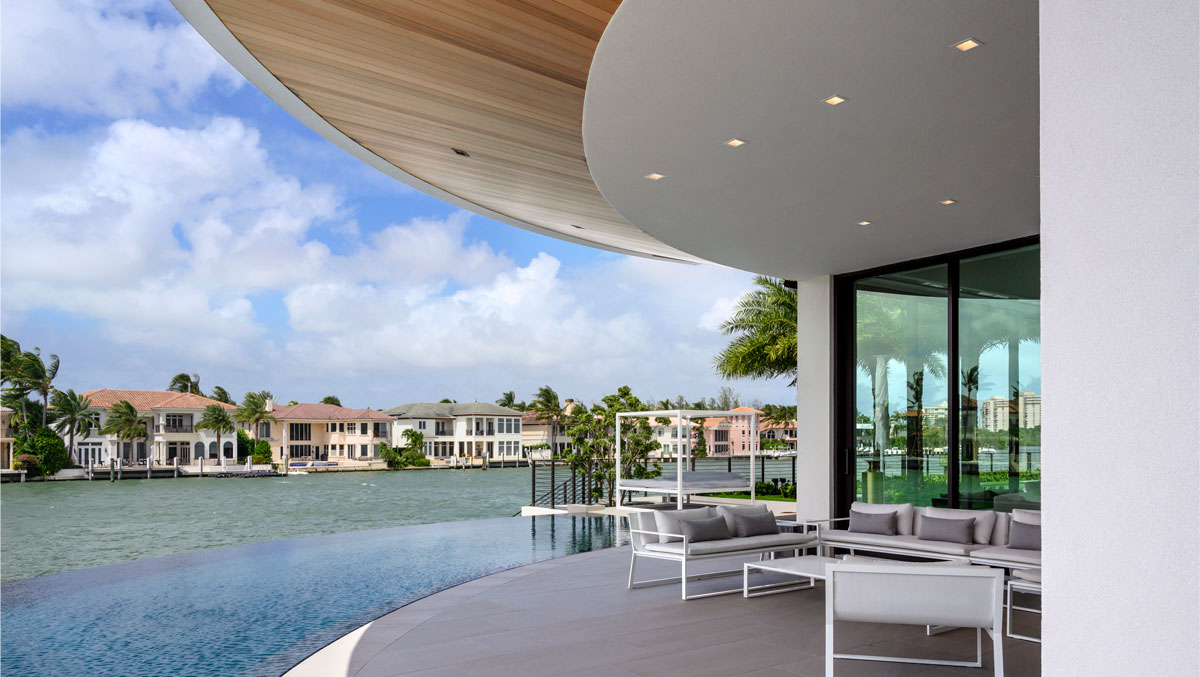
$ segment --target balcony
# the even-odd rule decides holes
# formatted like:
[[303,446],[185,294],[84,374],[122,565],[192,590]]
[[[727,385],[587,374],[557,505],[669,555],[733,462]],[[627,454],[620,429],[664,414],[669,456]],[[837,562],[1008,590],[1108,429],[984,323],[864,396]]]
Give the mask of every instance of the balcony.
[[161,424],[155,426],[155,433],[191,433],[195,432],[193,425],[189,423],[190,424],[170,425]]

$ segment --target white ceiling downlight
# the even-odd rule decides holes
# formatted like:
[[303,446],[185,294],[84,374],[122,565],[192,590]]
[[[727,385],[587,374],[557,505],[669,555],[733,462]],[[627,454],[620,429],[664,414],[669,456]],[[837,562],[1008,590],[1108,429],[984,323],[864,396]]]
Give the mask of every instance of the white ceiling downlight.
[[969,51],[983,45],[982,41],[972,38],[967,39],[955,44],[954,47],[960,51],[964,52]]
[[825,103],[831,106],[836,106],[846,101],[848,99],[837,95],[832,96],[821,100]]

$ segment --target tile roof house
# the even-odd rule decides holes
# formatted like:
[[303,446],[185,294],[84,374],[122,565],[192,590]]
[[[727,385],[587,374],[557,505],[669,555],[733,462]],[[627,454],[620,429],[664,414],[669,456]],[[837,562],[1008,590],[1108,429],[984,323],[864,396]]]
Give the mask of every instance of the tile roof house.
[[[196,394],[159,390],[99,389],[81,393],[92,402],[90,407],[98,426],[77,438],[71,454],[77,464],[103,464],[119,459],[124,463],[144,463],[151,458],[155,463],[172,464],[176,459],[183,465],[194,463],[201,459],[226,462],[236,461],[236,435],[232,433],[217,434],[207,430],[198,430],[194,427],[206,407],[216,405],[232,413],[238,407]],[[108,409],[123,400],[133,405],[146,422],[147,436],[139,440],[121,440],[113,435],[103,435],[98,432],[108,417]]]
[[483,463],[484,459],[516,462],[523,457],[522,432],[523,428],[521,412],[491,403],[472,402],[468,403],[408,403],[385,410],[395,419],[394,427],[395,439],[401,440],[405,430],[414,430],[423,434],[425,455],[435,462],[459,464],[464,463]]
[[381,411],[368,408],[357,409],[322,403],[303,403],[279,406],[272,403],[269,408],[276,421],[260,423],[253,437],[271,443],[273,459],[277,462],[299,463],[312,461],[372,463],[379,458],[380,444],[391,441],[392,417]]

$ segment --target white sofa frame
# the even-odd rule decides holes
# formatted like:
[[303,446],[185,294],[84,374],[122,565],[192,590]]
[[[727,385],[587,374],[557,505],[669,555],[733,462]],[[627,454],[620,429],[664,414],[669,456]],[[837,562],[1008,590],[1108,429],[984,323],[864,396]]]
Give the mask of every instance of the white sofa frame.
[[1041,596],[1043,588],[1039,582],[1015,579],[1010,579],[1007,584],[1006,607],[1007,614],[1006,627],[1006,636],[1016,639],[1033,642],[1040,644],[1042,638],[1012,633],[1012,620],[1013,610],[1041,615],[1043,611],[1039,608],[1016,606],[1013,596],[1014,591]]
[[[683,601],[730,594],[743,594],[743,586],[732,589],[689,595],[687,591],[687,582],[730,576],[741,576],[745,573],[742,568],[688,575],[687,570],[689,562],[752,555],[759,555],[759,560],[764,559],[767,554],[784,551],[798,552],[818,547],[818,541],[788,546],[779,545],[726,551],[708,554],[689,554],[688,539],[686,535],[631,528],[630,535],[639,534],[656,540],[661,536],[680,538],[683,544],[681,553],[674,553],[645,550],[636,537],[631,538],[631,561],[627,589],[636,589],[677,583],[681,583],[681,597]],[[635,580],[635,569],[638,557],[679,562],[681,569],[680,576],[639,581]],[[770,585],[754,586],[751,590],[761,590],[791,585],[791,582]]]
[[[917,564],[868,564],[838,563],[826,565],[826,614],[825,675],[834,676],[835,659],[874,661],[913,664],[967,667],[982,667],[982,633],[986,630],[993,643],[993,657],[995,676],[1004,676],[1001,621],[1004,617],[1005,574],[1002,570],[983,567],[930,566]],[[836,620],[952,627],[975,627],[978,639],[975,661],[962,661],[840,653],[834,651],[834,625]],[[915,609],[911,598],[906,599],[907,587],[903,580],[884,580],[934,576],[943,579],[976,579],[986,594],[989,610],[976,609],[975,614],[988,617],[987,624],[963,625],[963,601],[959,591],[943,599],[928,595],[921,596],[920,607]],[[865,579],[876,577],[879,583],[866,593],[858,593],[870,599],[856,608],[853,599],[845,603],[838,593],[839,577],[860,578],[852,584],[861,587]]]

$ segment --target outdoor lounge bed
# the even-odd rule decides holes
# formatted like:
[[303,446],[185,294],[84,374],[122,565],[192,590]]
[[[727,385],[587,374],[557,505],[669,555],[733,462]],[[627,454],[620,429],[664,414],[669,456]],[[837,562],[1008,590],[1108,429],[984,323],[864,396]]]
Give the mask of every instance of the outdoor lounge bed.
[[752,489],[750,481],[738,473],[720,472],[686,472],[682,473],[682,481],[674,474],[655,478],[622,480],[622,488],[628,490],[654,492],[673,492],[680,491],[684,494],[738,491],[748,491]]
[[[734,520],[736,515],[762,516],[771,514],[765,505],[704,507],[696,509],[668,511],[646,510],[629,514],[632,550],[628,585],[629,589],[680,583],[682,600],[744,592],[741,586],[731,589],[688,596],[687,582],[726,576],[742,576],[742,568],[688,575],[688,562],[747,555],[757,555],[761,557],[767,553],[813,547],[817,545],[815,533],[778,533],[738,537]],[[725,518],[727,533],[716,539],[699,541],[690,540],[679,526],[679,521],[708,520],[718,516]],[[680,576],[642,581],[635,580],[636,565],[639,558],[666,560],[680,563]]]
[[[963,561],[1008,569],[1024,569],[1041,568],[1041,551],[1009,547],[1009,531],[1013,516],[1008,513],[983,510],[961,510],[926,507],[915,507],[911,504],[872,504],[856,502],[851,505],[851,511],[872,514],[896,512],[896,534],[863,533],[842,529],[830,529],[828,525],[848,522],[850,518],[801,522],[806,525],[815,526],[822,546],[850,550],[912,556],[934,559]],[[975,518],[976,522],[971,544],[917,538],[924,517],[943,519]],[[1039,511],[1016,510],[1017,520],[1040,524]]]

